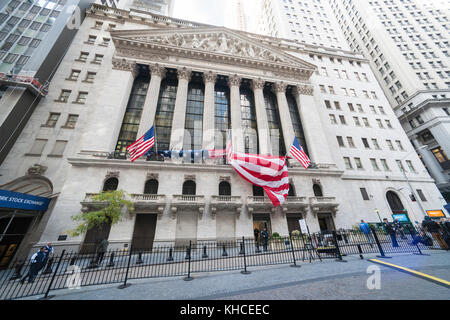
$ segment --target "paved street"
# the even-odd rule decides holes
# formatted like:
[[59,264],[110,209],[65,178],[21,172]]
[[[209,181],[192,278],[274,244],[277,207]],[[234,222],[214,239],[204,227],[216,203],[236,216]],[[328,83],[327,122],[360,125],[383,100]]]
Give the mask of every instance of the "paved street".
[[[259,268],[251,268],[252,273],[248,275],[243,275],[238,271],[194,274],[194,281],[183,281],[181,277],[150,279],[131,280],[131,287],[121,290],[117,289],[117,285],[109,285],[60,290],[53,291],[54,299],[67,300],[97,300],[101,299],[128,300],[213,300],[236,300],[247,299],[252,300],[265,299],[272,300],[283,299],[287,300],[328,299],[417,299],[450,300],[449,288],[400,271],[367,261],[376,255],[365,255],[364,260],[360,260],[359,256],[345,257],[346,263],[337,262],[331,259],[327,259],[322,262],[314,261],[310,264],[306,262],[301,263],[301,268],[293,268],[287,265]],[[450,252],[432,252],[430,256],[421,256],[409,254],[397,255],[384,261],[421,272],[434,277],[450,281]],[[380,269],[381,288],[372,290],[367,289],[367,280],[372,274],[367,272],[370,266]],[[30,297],[29,301],[40,297]]]

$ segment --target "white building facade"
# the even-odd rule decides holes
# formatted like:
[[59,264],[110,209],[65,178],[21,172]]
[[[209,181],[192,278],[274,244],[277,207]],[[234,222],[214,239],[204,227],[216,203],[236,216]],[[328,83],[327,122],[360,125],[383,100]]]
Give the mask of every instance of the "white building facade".
[[[369,222],[379,222],[379,217],[392,219],[392,213],[406,212],[411,222],[421,222],[427,210],[442,210],[444,204],[436,186],[419,159],[364,58],[349,51],[304,44],[217,27],[199,25],[187,21],[93,5],[52,81],[47,98],[40,103],[12,150],[0,168],[0,188],[19,191],[32,181],[46,185],[53,200],[46,212],[36,217],[18,251],[26,253],[31,247],[50,241],[57,249],[72,248],[107,237],[112,248],[150,246],[156,242],[182,244],[190,240],[222,240],[253,236],[254,229],[265,227],[284,236],[299,228],[299,219],[304,218],[311,232],[351,227],[364,219]],[[244,180],[228,165],[219,160],[203,159],[165,159],[155,156],[140,159],[133,163],[126,159],[125,148],[155,124],[157,150],[173,150],[224,149],[227,129],[232,129],[232,140],[235,151],[283,156],[296,136],[314,163],[307,171],[295,160],[289,163],[290,195],[282,207],[275,208],[259,189]],[[89,231],[86,235],[71,237],[67,231],[77,227],[71,217],[83,211],[95,209],[92,194],[115,189],[126,190],[135,205],[135,214],[126,213],[118,224]],[[410,199],[410,186],[424,197],[415,202]],[[409,185],[399,166],[406,168]],[[98,41],[87,41],[94,35]],[[111,38],[107,43],[98,39]]]
[[450,100],[449,29],[450,31],[449,14],[450,5],[448,1],[425,1],[403,0],[375,1],[337,1],[329,0],[330,5],[348,42],[353,50],[362,54],[369,60],[374,73],[408,136],[420,155],[423,162],[446,200],[450,203],[450,161],[448,157],[450,150]]

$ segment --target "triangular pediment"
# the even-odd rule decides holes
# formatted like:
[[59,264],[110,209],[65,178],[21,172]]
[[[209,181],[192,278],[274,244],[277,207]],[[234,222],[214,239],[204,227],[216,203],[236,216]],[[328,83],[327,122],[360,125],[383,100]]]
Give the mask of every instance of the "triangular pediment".
[[282,65],[312,73],[316,67],[312,64],[286,53],[281,50],[266,44],[235,31],[221,27],[208,27],[206,28],[189,28],[177,29],[169,28],[165,29],[123,30],[112,31],[111,35],[116,46],[134,44],[139,47],[146,47],[149,45],[156,45],[174,50],[178,50],[182,49],[200,53],[204,53],[222,56],[226,56],[265,63]]

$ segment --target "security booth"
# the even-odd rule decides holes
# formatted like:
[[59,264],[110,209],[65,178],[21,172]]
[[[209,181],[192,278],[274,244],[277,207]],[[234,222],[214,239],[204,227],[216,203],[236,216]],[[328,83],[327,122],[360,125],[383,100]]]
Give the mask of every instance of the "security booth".
[[33,230],[47,209],[51,199],[39,196],[0,189],[0,269],[5,269],[11,263],[18,251],[21,244],[23,244],[30,235],[30,231]]

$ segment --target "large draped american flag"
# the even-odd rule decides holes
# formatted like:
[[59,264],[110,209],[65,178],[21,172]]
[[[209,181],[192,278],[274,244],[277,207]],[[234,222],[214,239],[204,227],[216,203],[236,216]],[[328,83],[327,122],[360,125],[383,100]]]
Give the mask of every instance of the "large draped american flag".
[[289,184],[288,171],[285,157],[280,157],[259,155],[233,152],[231,148],[231,139],[229,136],[227,146],[227,158],[229,163],[242,178],[255,185],[263,188],[273,204],[276,207],[284,203],[288,194],[289,188]]

